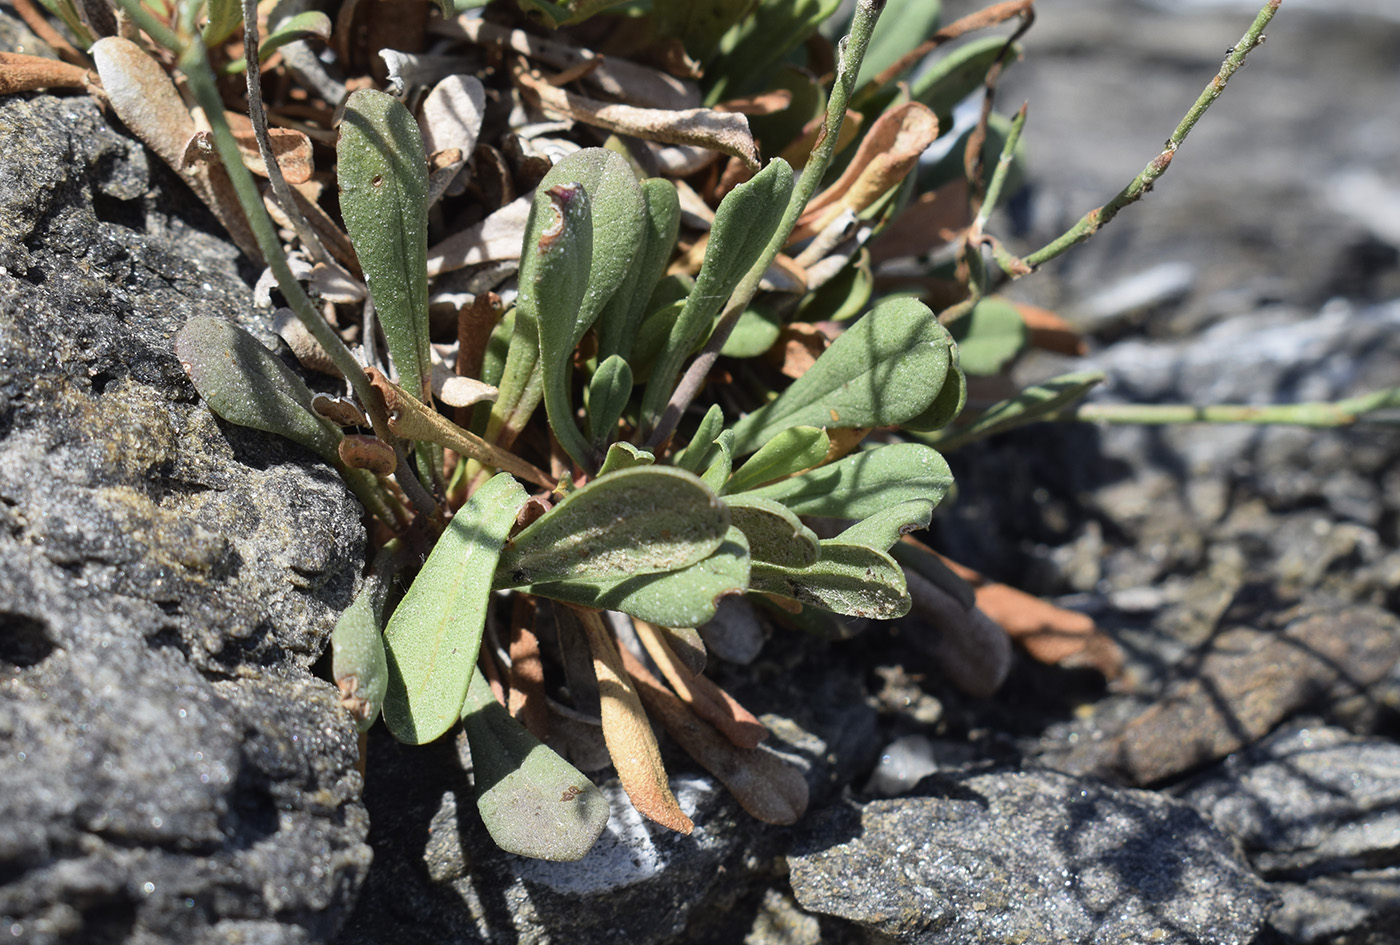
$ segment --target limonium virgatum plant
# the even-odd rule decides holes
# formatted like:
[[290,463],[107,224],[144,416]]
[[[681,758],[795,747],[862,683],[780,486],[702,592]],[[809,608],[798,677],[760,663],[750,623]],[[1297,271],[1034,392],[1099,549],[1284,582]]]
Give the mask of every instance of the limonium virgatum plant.
[[[727,598],[746,599],[780,622],[835,639],[851,632],[849,620],[937,613],[947,634],[988,632],[969,587],[908,533],[922,529],[953,483],[940,449],[1069,409],[1100,377],[1070,374],[969,412],[967,376],[998,376],[1029,340],[1024,311],[992,291],[1086,238],[1163,174],[1184,136],[1256,44],[1279,2],[1269,2],[1163,151],[1120,195],[1044,249],[1016,259],[984,227],[1020,173],[1023,109],[1009,121],[990,108],[996,83],[1034,17],[1030,0],[1000,3],[940,28],[938,2],[861,0],[833,49],[835,0],[615,4],[606,0],[504,0],[478,16],[461,3],[344,5],[334,29],[327,15],[223,0],[102,4],[43,0],[93,62],[114,111],[193,186],[250,256],[266,263],[288,309],[282,330],[305,365],[340,379],[342,390],[315,394],[283,361],[231,322],[197,317],[179,331],[174,348],[202,397],[225,420],[292,438],[336,467],[372,516],[378,550],[361,592],[333,631],[333,676],[363,733],[381,717],[394,738],[421,745],[464,725],[481,816],[493,839],[508,852],[563,861],[583,857],[605,827],[609,805],[591,781],[545,743],[551,715],[591,710],[628,798],[651,821],[688,833],[693,825],[670,791],[651,724],[656,722],[760,821],[793,823],[808,803],[803,765],[762,745],[764,725],[704,675],[703,627]],[[439,68],[415,50],[384,51],[390,92],[332,78],[306,43],[329,41],[347,70],[358,65],[350,39],[368,26],[406,17],[481,74]],[[313,176],[315,147],[333,144],[340,228]],[[508,125],[515,165],[479,138],[490,97]],[[481,196],[495,173],[495,202],[463,229],[448,226],[445,208]],[[70,84],[12,58],[0,64],[12,88]],[[224,105],[244,73],[250,129],[233,132]],[[261,64],[277,70],[279,128],[267,128]],[[980,91],[985,107],[975,128],[955,128],[952,108]],[[637,62],[589,49],[625,29]],[[1006,21],[1016,34],[950,44]],[[903,285],[882,275],[880,262],[905,257]],[[955,136],[941,161],[920,160],[930,145]],[[543,647],[537,632],[546,613],[556,638]],[[338,133],[315,122],[339,105]]]

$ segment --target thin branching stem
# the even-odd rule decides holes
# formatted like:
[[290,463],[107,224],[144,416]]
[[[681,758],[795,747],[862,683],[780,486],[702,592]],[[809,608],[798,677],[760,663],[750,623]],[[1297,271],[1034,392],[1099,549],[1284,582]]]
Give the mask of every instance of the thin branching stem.
[[244,23],[243,36],[249,116],[262,160],[266,169],[272,191],[301,243],[317,260],[330,265],[336,264],[299,208],[272,150],[268,132],[268,125],[260,78],[259,33],[257,19],[257,0],[242,0]]
[[1021,263],[1025,271],[1030,271],[1091,237],[1125,207],[1139,200],[1168,169],[1177,151],[1197,122],[1220,96],[1229,80],[1243,65],[1248,55],[1264,41],[1264,30],[1278,10],[1284,0],[1268,0],[1240,42],[1233,47],[1219,70],[1181,121],[1167,142],[1163,151],[1149,162],[1142,172],[1108,203],[1087,213],[1069,230],[1040,249],[1022,258]]

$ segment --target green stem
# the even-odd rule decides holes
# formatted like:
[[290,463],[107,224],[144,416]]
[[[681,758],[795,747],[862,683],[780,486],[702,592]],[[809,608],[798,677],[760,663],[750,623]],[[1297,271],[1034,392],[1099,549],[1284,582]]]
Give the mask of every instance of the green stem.
[[1069,230],[1040,249],[1024,257],[1020,262],[1027,272],[1056,257],[1092,236],[1124,208],[1140,199],[1168,169],[1177,150],[1198,121],[1222,93],[1228,81],[1243,65],[1248,54],[1264,42],[1264,30],[1281,5],[1282,0],[1268,0],[1240,42],[1234,46],[1219,70],[1171,135],[1163,151],[1149,162],[1142,172],[1108,203],[1087,213]]
[[1014,154],[1026,121],[1028,112],[1028,103],[1023,103],[1012,123],[991,180],[988,185],[981,207],[973,224],[972,232],[980,234],[985,226],[991,214],[998,204],[1014,159]]
[[662,444],[672,435],[686,409],[702,387],[739,318],[753,298],[768,267],[787,241],[798,218],[819,186],[833,158],[848,104],[872,33],[885,4],[883,0],[858,0],[850,32],[838,45],[838,67],[818,141],[800,175],[783,218],[758,260],[736,287],[705,347],[688,368],[666,406],[658,425],[646,441],[652,445]]
[[[1213,405],[1201,406],[1165,404],[1079,404],[1053,415],[1047,419],[1147,425],[1202,423],[1237,423],[1267,425],[1291,425],[1313,427],[1341,427],[1367,420],[1369,414],[1388,408],[1400,408],[1400,386],[1338,401],[1264,405]],[[1392,423],[1400,421],[1377,418],[1371,422]]]
[[185,43],[180,36],[141,4],[139,0],[117,0],[123,10],[137,26],[161,46],[178,53]]

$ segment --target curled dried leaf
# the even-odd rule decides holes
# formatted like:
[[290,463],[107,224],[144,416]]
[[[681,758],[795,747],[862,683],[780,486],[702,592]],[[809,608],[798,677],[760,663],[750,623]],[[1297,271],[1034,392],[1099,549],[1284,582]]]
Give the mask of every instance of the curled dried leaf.
[[690,673],[671,649],[667,641],[658,628],[643,621],[633,620],[637,633],[647,651],[675,691],[694,713],[713,725],[737,747],[752,749],[767,737],[768,733],[765,727],[729,694],[704,675]]
[[645,140],[680,145],[696,145],[739,158],[754,171],[759,169],[758,151],[744,115],[701,108],[679,110],[653,109],[605,102],[579,95],[554,87],[546,78],[529,68],[523,60],[516,60],[511,70],[513,80],[524,90],[535,97],[542,107],[586,124]]
[[338,448],[341,460],[349,467],[363,469],[380,476],[392,475],[397,467],[397,458],[392,446],[375,437],[361,434],[348,434],[341,441]]
[[18,53],[0,52],[0,95],[45,89],[64,88],[85,88],[92,78],[89,70],[52,59]]

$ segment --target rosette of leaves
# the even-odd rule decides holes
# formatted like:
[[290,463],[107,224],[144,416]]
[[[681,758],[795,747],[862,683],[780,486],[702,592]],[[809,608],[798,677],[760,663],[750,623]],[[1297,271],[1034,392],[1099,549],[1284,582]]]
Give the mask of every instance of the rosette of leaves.
[[[394,738],[424,744],[462,724],[470,744],[479,810],[494,840],[513,853],[562,860],[584,856],[605,825],[608,804],[586,777],[547,745],[549,687],[534,614],[553,614],[567,686],[597,719],[622,784],[637,809],[656,822],[686,832],[693,826],[670,792],[650,722],[656,721],[758,819],[789,824],[807,805],[800,763],[762,746],[763,725],[705,677],[702,627],[726,597],[747,597],[798,628],[840,636],[845,618],[895,618],[911,610],[910,586],[939,586],[966,611],[971,594],[933,558],[897,541],[925,524],[952,484],[946,462],[928,443],[984,434],[1057,410],[1093,385],[1092,376],[1028,391],[955,434],[945,432],[966,403],[965,373],[999,372],[1028,338],[1021,314],[989,293],[980,228],[1016,173],[1018,124],[989,116],[934,166],[919,163],[929,143],[953,133],[952,108],[1015,58],[1011,41],[972,42],[916,70],[943,41],[1024,12],[1030,4],[1000,4],[932,33],[940,5],[917,0],[861,1],[823,81],[820,51],[838,4],[830,0],[640,4],[656,42],[679,42],[702,75],[695,95],[707,105],[745,96],[756,113],[736,143],[682,126],[681,110],[607,114],[510,68],[519,105],[526,90],[580,123],[729,153],[704,234],[684,236],[677,181],[647,174],[624,138],[569,153],[537,181],[521,237],[515,297],[498,309],[484,292],[458,316],[456,393],[437,378],[430,313],[429,220],[466,158],[460,146],[427,154],[417,119],[397,97],[364,88],[346,97],[335,156],[342,233],[316,247],[337,225],[323,214],[297,226],[296,200],[277,194],[303,248],[323,256],[320,267],[368,294],[357,354],[324,320],[293,273],[245,164],[253,156],[229,134],[206,46],[233,35],[251,4],[214,3],[199,34],[200,0],[155,14],[134,0],[120,0],[131,20],[175,53],[208,120],[227,184],[200,190],[216,210],[243,214],[289,305],[344,380],[343,397],[319,394],[249,334],[223,321],[195,318],[180,331],[175,348],[200,394],[226,421],[286,435],[336,466],[390,539],[332,637],[334,679],[362,732],[381,718]],[[154,59],[123,39],[99,41],[98,69],[119,115],[139,129]],[[924,231],[962,235],[912,243],[941,314],[875,278],[882,243],[906,246],[911,220]],[[548,27],[608,14],[609,2],[518,0],[523,14]],[[188,114],[149,124],[157,152],[182,168]],[[223,50],[215,66],[248,70],[251,91],[263,50],[249,29],[242,64]],[[776,370],[767,359],[801,330],[808,360]],[[933,195],[961,211],[942,228],[923,226]],[[275,26],[277,41],[325,32],[320,23]],[[172,86],[159,108],[184,109]],[[956,259],[932,262],[948,246]]]

